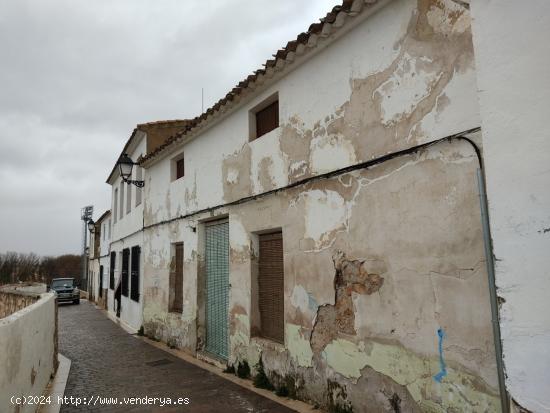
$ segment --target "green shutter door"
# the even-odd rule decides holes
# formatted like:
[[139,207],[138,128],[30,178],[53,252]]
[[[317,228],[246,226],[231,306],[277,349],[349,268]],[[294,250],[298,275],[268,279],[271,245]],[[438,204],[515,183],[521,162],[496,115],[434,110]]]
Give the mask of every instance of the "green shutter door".
[[229,225],[227,220],[217,221],[206,224],[206,322],[207,326],[206,333],[206,351],[225,360],[228,358],[228,301],[229,279]]

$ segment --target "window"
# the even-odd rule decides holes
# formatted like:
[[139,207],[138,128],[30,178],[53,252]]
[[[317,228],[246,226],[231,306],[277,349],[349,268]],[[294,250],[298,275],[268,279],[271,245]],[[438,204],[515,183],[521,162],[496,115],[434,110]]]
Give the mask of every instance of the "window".
[[100,266],[99,279],[99,297],[102,297],[103,295],[103,285],[104,267],[102,266]]
[[108,220],[108,239],[111,239],[111,229],[112,227],[111,220]]
[[119,207],[119,219],[122,219],[123,217],[124,203],[124,184],[122,181],[120,184],[120,189],[119,196],[120,194]]
[[170,275],[169,286],[169,312],[177,312],[181,313],[183,309],[183,251],[183,243],[177,243],[173,245],[173,252]]
[[102,225],[102,229],[103,239],[105,242],[106,236],[106,224],[104,223]]
[[170,177],[171,181],[175,181],[185,176],[185,160],[184,155],[185,154],[181,153],[171,159],[171,173]]
[[115,278],[114,274],[115,272],[116,254],[115,252],[111,252],[110,257],[110,270],[109,283],[109,287],[112,291],[115,287]]
[[[135,202],[136,207],[141,204],[142,200],[142,188],[137,187],[136,190],[136,204]],[[140,181],[143,180],[143,170],[141,167],[137,167],[136,172],[136,180]]]
[[283,252],[283,244],[282,231],[272,233],[259,235],[259,256],[258,279],[258,306],[260,314],[260,331],[261,336],[278,342],[284,343],[284,275]]
[[275,129],[279,126],[279,106],[278,95],[274,94],[259,105],[250,111],[250,140],[253,140],[262,136]]
[[184,164],[184,158],[182,158],[176,161],[176,179],[178,179],[184,177],[184,171],[185,173]]
[[122,251],[122,259],[121,282],[121,294],[128,298],[129,282],[129,262],[130,250],[127,248]]
[[256,137],[259,137],[271,131],[279,126],[279,110],[278,101],[275,101],[265,108],[261,110],[256,113]]
[[113,213],[114,219],[114,223],[118,222],[117,221],[118,202],[118,191],[117,187],[114,191],[114,208],[113,206],[114,215]]
[[126,214],[129,214],[131,211],[131,207],[132,207],[131,203],[132,199],[132,185],[128,185],[127,187],[126,200]]
[[131,250],[131,285],[130,298],[135,301],[139,303],[140,291],[140,252],[141,250],[139,246],[134,246]]

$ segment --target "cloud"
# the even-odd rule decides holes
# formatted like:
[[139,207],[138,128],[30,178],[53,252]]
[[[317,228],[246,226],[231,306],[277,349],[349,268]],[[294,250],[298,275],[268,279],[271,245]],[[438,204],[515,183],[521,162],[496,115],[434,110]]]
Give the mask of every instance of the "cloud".
[[12,250],[48,254],[78,252],[81,247],[80,207],[93,203],[96,217],[110,206],[110,188],[104,181],[136,124],[155,120],[194,117],[201,112],[201,87],[205,88],[205,107],[210,106],[247,75],[257,68],[277,50],[327,12],[334,1],[297,2],[293,0],[201,0],[190,1],[172,0],[155,1],[149,0],[52,0],[45,2],[26,0],[0,1],[0,49],[3,55],[0,71],[0,181],[3,185],[0,195],[0,251]]

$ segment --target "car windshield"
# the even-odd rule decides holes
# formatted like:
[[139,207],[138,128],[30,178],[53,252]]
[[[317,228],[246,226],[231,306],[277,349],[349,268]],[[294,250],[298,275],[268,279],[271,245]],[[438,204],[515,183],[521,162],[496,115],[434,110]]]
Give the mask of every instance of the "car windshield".
[[56,280],[53,280],[52,283],[52,288],[63,287],[73,287],[74,280],[72,279],[60,279]]

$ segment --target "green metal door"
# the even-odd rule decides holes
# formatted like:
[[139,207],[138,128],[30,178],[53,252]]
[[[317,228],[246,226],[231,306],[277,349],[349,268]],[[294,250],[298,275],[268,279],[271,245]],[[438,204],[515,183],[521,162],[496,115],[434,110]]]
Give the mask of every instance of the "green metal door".
[[228,301],[229,279],[229,225],[227,220],[223,220],[206,223],[206,230],[206,332],[206,351],[225,360],[228,358]]

